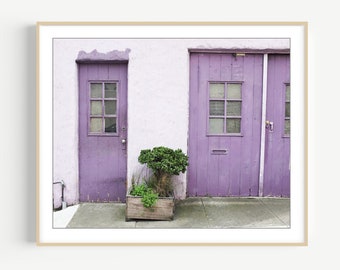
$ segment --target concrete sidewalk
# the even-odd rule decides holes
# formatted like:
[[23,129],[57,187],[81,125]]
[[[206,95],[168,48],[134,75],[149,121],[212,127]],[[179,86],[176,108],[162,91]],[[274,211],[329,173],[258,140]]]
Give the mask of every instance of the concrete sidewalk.
[[175,212],[174,220],[170,221],[145,221],[141,220],[125,221],[125,209],[126,205],[123,203],[83,203],[54,213],[54,227],[57,228],[155,228],[202,228],[210,229],[219,228],[290,228],[290,199],[278,198],[234,198],[200,197],[198,198],[189,198],[177,202]]

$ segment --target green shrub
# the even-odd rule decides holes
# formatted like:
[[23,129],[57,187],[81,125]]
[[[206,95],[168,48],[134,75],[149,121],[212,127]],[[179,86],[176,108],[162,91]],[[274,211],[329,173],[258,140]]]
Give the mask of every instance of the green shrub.
[[158,194],[154,192],[152,188],[149,187],[144,183],[142,184],[133,185],[131,190],[130,195],[134,196],[138,196],[142,197],[141,201],[142,201],[144,207],[150,208],[151,207],[155,204],[158,198]]
[[151,189],[146,193],[144,194],[141,200],[143,204],[144,207],[149,208],[153,206],[156,202],[158,198],[158,194],[153,192],[153,190]]
[[153,171],[155,178],[150,181],[150,186],[155,189],[156,193],[163,197],[171,196],[173,190],[171,180],[171,175],[178,175],[185,172],[188,165],[188,157],[183,153],[181,149],[174,150],[163,146],[158,147],[154,147],[152,150],[150,149],[141,150],[138,160],[141,164],[145,164]]

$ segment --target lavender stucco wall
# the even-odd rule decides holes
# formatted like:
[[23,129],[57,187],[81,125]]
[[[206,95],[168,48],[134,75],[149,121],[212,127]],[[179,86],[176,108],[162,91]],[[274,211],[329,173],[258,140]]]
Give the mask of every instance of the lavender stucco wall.
[[[162,145],[174,148],[180,148],[187,153],[189,109],[189,48],[212,49],[235,49],[239,48],[258,49],[289,49],[289,39],[250,39],[246,40],[234,39],[132,39],[55,39],[53,45],[54,76],[53,129],[54,133],[53,170],[54,181],[64,180],[66,185],[65,194],[65,199],[69,205],[78,203],[78,95],[77,66],[75,61],[80,51],[90,52],[94,50],[105,53],[115,50],[124,51],[130,48],[128,70],[128,158],[127,163],[129,184],[133,174],[137,173],[142,169],[137,160],[141,149]],[[186,192],[186,174],[175,177],[176,196],[184,199]],[[61,196],[57,192],[56,197]]]

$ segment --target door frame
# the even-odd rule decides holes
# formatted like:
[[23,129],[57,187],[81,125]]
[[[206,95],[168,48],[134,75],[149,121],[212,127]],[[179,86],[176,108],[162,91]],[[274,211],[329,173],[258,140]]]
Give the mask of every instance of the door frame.
[[[248,53],[255,54],[259,54],[263,55],[263,66],[262,89],[262,110],[261,115],[260,150],[260,159],[259,166],[260,164],[259,175],[259,188],[258,197],[263,197],[264,181],[265,152],[266,134],[266,124],[265,124],[267,104],[267,97],[268,63],[268,55],[275,54],[290,55],[290,49],[227,49],[199,49],[193,48],[188,50],[188,55],[189,71],[190,69],[190,58],[192,53],[204,53],[208,54],[221,53],[237,55],[243,55]],[[189,145],[190,139],[189,135],[190,123],[190,116],[189,114],[188,129],[188,133],[187,146],[189,151]],[[187,189],[189,182],[189,176],[187,173]],[[188,109],[190,114],[190,98],[189,101],[189,107]],[[189,93],[190,91],[190,76],[189,78]]]

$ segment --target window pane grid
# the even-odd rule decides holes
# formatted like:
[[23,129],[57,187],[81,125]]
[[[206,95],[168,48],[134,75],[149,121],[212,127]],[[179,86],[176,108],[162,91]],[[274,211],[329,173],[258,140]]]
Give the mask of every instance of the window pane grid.
[[209,84],[209,134],[241,134],[242,107],[242,98],[241,83],[231,83],[226,82],[220,83],[215,82]]
[[286,84],[285,91],[285,107],[284,114],[285,112],[284,123],[284,135],[290,135],[290,98],[291,100],[290,93],[290,84]]
[[113,82],[90,82],[89,109],[89,132],[93,134],[116,134],[118,129],[117,128],[117,106],[118,102],[117,93],[117,83]]

